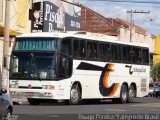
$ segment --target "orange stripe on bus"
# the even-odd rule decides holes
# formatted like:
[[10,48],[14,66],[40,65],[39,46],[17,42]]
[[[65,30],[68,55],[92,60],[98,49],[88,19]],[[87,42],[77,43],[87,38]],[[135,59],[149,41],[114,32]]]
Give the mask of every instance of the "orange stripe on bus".
[[[106,71],[104,76],[103,79],[103,85],[105,88],[109,88],[108,82],[110,73],[115,71],[111,68],[115,65],[113,64],[109,64],[108,68],[109,70],[110,71]],[[109,96],[113,96],[117,91],[119,87],[119,83],[115,83],[114,87],[113,88],[113,89],[109,95]]]
[[105,88],[106,88],[110,87],[108,85],[108,80],[110,72],[106,72],[103,78],[103,84]]
[[110,87],[108,85],[108,81],[110,73],[110,72],[114,72],[115,71],[111,68],[115,65],[113,64],[109,64],[108,68],[109,70],[110,71],[106,71],[104,76],[103,79],[103,84],[105,88],[106,88]]
[[113,96],[115,94],[119,87],[119,83],[115,83],[115,85],[112,91],[109,95],[109,96]]

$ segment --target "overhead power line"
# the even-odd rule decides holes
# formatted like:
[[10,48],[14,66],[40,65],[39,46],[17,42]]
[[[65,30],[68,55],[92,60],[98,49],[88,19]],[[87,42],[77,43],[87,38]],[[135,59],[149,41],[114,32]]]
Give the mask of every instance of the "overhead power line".
[[150,11],[142,11],[144,10],[140,11],[138,11],[134,10],[136,11],[130,10],[132,11],[127,11],[128,14],[129,12],[131,16],[130,21],[130,42],[132,42],[132,31],[134,23],[133,22],[133,13],[136,14],[140,13],[143,14],[150,14]]
[[87,0],[90,1],[99,1],[112,2],[121,2],[126,3],[124,2],[129,3],[137,3],[150,4],[160,4],[160,2],[154,1],[142,1],[134,0],[136,1],[130,0]]

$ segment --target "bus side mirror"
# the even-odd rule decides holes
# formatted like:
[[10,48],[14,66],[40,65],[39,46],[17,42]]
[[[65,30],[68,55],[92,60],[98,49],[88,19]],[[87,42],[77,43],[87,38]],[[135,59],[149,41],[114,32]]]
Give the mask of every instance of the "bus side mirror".
[[1,94],[6,94],[7,92],[8,91],[4,88],[1,88],[0,93]]

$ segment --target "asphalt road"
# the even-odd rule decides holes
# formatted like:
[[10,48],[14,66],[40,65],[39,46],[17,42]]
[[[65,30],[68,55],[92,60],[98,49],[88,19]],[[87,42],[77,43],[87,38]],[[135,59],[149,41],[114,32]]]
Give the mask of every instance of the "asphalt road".
[[99,104],[92,104],[72,105],[67,105],[64,103],[47,103],[36,106],[28,105],[30,104],[20,105],[14,105],[14,111],[13,115],[15,115],[15,118],[18,117],[18,120],[87,120],[100,120],[104,119],[106,120],[115,119],[119,119],[128,120],[137,118],[138,119],[143,119],[148,120],[146,119],[159,120],[160,118],[160,98],[144,97],[146,98],[136,98],[135,102],[134,103],[122,104],[114,104],[109,100],[103,101]]

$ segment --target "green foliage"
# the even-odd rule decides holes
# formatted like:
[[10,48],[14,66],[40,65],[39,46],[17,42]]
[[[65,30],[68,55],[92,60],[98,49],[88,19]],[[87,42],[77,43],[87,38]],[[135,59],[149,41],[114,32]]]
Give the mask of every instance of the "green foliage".
[[155,81],[160,81],[160,62],[156,64],[151,67],[151,76],[154,82]]

